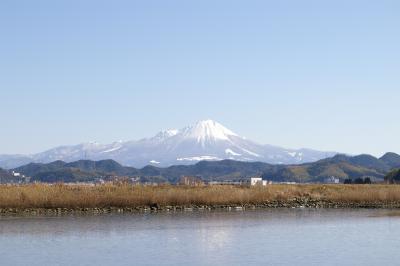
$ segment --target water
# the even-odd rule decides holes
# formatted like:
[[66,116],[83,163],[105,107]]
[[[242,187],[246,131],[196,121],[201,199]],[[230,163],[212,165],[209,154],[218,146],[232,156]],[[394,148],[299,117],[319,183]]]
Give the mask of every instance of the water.
[[113,215],[92,216],[0,218],[0,265],[174,265],[400,265],[400,253],[398,249],[400,245],[400,212],[387,210],[286,210],[275,210],[200,212]]

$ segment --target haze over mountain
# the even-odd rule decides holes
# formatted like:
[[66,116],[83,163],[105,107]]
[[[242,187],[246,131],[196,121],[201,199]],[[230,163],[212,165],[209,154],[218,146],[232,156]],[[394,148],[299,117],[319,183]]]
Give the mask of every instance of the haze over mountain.
[[7,168],[14,168],[32,162],[48,163],[58,160],[69,162],[85,159],[97,160],[112,159],[126,166],[141,167],[148,165],[154,165],[162,167],[181,164],[186,165],[193,164],[203,160],[216,161],[227,159],[239,161],[256,162],[264,162],[272,164],[296,164],[310,162],[333,156],[335,152],[325,152],[308,149],[288,149],[270,145],[262,145],[242,137],[213,120],[204,120],[180,129],[172,129],[159,132],[154,137],[142,139],[137,141],[115,142],[108,144],[100,144],[95,142],[79,144],[72,146],[60,146],[34,155],[0,155],[0,167]]

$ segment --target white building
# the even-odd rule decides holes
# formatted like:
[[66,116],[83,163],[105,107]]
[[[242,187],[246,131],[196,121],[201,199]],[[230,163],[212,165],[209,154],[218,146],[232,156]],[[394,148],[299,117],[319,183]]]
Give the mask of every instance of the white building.
[[254,177],[250,179],[250,182],[251,186],[262,185],[262,186],[266,186],[268,183],[268,181],[266,180],[261,179],[263,178],[258,177]]
[[333,176],[330,177],[325,179],[324,182],[330,184],[338,184],[340,183],[340,179]]
[[19,177],[22,175],[20,173],[12,171],[12,175],[15,177]]

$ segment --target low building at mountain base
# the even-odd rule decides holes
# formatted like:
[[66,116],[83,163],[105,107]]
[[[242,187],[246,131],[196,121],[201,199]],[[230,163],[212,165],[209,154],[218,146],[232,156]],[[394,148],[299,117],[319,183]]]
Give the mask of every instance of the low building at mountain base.
[[333,176],[329,177],[324,180],[324,183],[333,184],[338,184],[340,183],[340,179]]
[[252,177],[250,180],[250,185],[253,186],[259,185],[260,186],[266,186],[269,182],[266,180],[261,179],[263,178],[257,177]]

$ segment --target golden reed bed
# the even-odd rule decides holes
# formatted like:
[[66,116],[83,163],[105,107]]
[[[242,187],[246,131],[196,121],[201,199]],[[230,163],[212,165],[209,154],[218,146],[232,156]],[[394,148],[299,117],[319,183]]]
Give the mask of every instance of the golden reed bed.
[[168,185],[164,186],[120,185],[109,184],[92,186],[80,185],[70,185],[56,184],[52,185],[40,184],[33,184],[29,185],[0,185],[0,209],[15,208],[19,209],[40,208],[50,209],[59,208],[106,208],[110,207],[131,208],[151,206],[155,205],[160,208],[167,206],[221,206],[225,205],[234,206],[257,205],[273,202],[283,203],[319,201],[324,202],[336,202],[345,204],[352,203],[381,204],[396,203],[400,204],[400,185],[271,185],[264,187],[216,186],[207,186],[193,187]]

